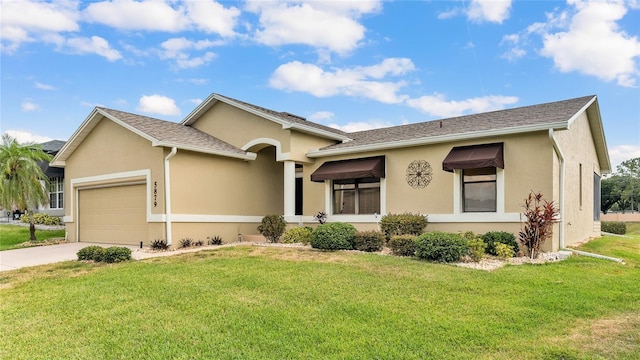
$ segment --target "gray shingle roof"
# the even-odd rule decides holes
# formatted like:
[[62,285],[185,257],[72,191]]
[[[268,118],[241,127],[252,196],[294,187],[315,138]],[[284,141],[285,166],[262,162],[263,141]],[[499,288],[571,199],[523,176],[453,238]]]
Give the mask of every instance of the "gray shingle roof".
[[245,155],[246,152],[230,144],[190,126],[130,113],[117,110],[99,107],[97,109],[110,115],[131,126],[139,131],[160,142],[188,148],[197,148],[205,151],[218,152],[241,155]]
[[41,143],[39,144],[44,152],[45,152],[49,154],[56,154],[64,146],[66,142],[61,140],[52,140],[47,142]]
[[531,126],[564,122],[569,120],[592,100],[595,96],[585,96],[580,98],[503,110],[470,115],[425,122],[351,133],[347,135],[355,140],[328,146],[319,150],[328,150],[388,143],[399,141],[451,135]]

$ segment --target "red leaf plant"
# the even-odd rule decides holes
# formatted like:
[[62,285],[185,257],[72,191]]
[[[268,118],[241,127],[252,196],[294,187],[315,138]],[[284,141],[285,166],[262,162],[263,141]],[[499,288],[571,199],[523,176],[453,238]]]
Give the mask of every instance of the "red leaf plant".
[[549,202],[543,199],[542,193],[534,193],[532,190],[524,202],[523,208],[525,209],[522,214],[524,219],[519,236],[519,241],[527,247],[531,259],[535,258],[539,255],[540,249],[547,238],[551,237],[554,224],[558,222],[559,210],[553,201]]

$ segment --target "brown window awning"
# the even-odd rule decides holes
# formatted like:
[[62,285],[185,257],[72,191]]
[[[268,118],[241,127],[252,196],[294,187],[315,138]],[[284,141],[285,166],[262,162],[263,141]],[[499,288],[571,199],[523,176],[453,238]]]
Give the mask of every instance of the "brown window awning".
[[378,156],[380,157],[363,158],[350,160],[334,161],[327,162],[320,166],[311,176],[311,181],[318,182],[322,182],[326,180],[358,179],[363,178],[385,178],[385,156]]
[[473,169],[489,167],[495,167],[504,168],[503,151],[503,143],[493,143],[491,144],[474,145],[470,146],[454,147],[445,158],[443,162],[443,170],[452,172],[456,169]]

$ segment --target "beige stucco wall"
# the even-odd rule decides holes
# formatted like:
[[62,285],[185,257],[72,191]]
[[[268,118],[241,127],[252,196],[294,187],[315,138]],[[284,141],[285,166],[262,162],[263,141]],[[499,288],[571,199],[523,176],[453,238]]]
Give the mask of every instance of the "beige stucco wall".
[[[324,183],[310,183],[310,174],[327,161],[343,160],[382,155],[386,155],[386,200],[388,213],[397,213],[408,212],[428,214],[453,214],[454,177],[452,173],[442,170],[442,162],[453,147],[498,142],[504,142],[505,178],[504,188],[505,194],[505,213],[519,213],[524,199],[531,189],[552,195],[552,178],[553,170],[551,160],[553,152],[548,136],[543,132],[531,134],[489,138],[471,141],[421,146],[382,151],[318,158],[314,164],[305,165],[304,171],[305,187],[305,201],[315,204],[324,204]],[[426,160],[432,167],[432,181],[426,188],[414,189],[406,183],[406,168],[413,160]],[[305,215],[312,215],[320,209],[316,206],[312,207],[305,204]]]
[[218,102],[191,125],[195,128],[225,141],[239,148],[258,138],[267,138],[275,140],[281,143],[282,147],[282,152],[286,153],[290,151],[289,136],[289,130],[284,130],[281,125],[258,116],[234,107],[222,102]]
[[[218,102],[192,124],[193,127],[225,141],[239,148],[243,148],[248,144],[260,139],[274,140],[281,144],[280,152],[289,160],[300,162],[309,162],[313,160],[306,157],[306,153],[311,149],[317,149],[337,142],[320,136],[294,130],[284,129],[280,124],[234,107],[222,102]],[[258,142],[247,149],[249,151],[258,151],[268,144]]]
[[283,214],[284,171],[282,162],[275,162],[275,147],[267,147],[258,153],[256,160],[248,161],[179,150],[175,157],[170,160],[172,214],[203,215],[226,215],[263,216],[269,214]]
[[[151,208],[151,214],[164,214],[164,198],[162,189],[164,188],[163,169],[163,149],[152,147],[149,141],[127,130],[115,123],[107,119],[101,119],[89,135],[67,159],[65,163],[65,217],[73,216],[73,221],[65,223],[69,241],[76,241],[76,226],[77,214],[71,214],[77,210],[71,199],[72,195],[71,183],[75,179],[99,176],[109,176],[110,174],[149,169],[152,182],[158,182],[157,206]],[[164,238],[164,226],[159,223],[150,223],[148,239]],[[123,180],[98,180],[89,185],[96,186],[111,184],[116,184]]]
[[594,173],[600,175],[601,173],[594,143],[586,112],[572,123],[569,130],[556,131],[555,135],[565,158],[565,176],[564,215],[565,245],[568,246],[585,241],[591,238],[600,236],[599,222],[594,222],[594,201]]

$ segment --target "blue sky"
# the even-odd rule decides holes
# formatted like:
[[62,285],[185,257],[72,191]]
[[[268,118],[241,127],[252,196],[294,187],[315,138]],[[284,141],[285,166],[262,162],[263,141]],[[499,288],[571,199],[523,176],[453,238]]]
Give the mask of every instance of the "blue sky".
[[1,129],[23,141],[67,140],[97,105],[179,122],[200,102],[214,92],[265,107],[297,114],[319,123],[351,131],[402,124],[560,100],[594,94],[598,96],[612,164],[640,155],[640,1],[382,1],[287,1],[219,2],[211,0],[187,1],[17,1],[0,1],[1,79]]

